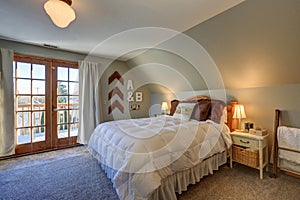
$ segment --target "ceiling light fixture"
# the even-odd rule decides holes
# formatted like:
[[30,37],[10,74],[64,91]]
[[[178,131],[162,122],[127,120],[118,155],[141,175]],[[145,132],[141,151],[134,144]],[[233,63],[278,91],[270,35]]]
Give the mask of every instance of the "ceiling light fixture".
[[44,4],[44,8],[46,12],[49,16],[55,25],[61,28],[66,28],[71,22],[75,20],[76,16],[74,11],[71,7],[72,3],[72,0],[49,0]]

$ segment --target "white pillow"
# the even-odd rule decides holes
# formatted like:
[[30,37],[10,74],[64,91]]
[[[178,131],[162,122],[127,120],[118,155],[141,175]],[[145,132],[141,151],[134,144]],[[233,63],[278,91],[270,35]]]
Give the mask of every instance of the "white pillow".
[[194,107],[196,103],[179,103],[176,108],[176,110],[173,116],[173,117],[183,120],[189,120],[192,114]]
[[225,106],[223,112],[220,122],[221,123],[227,123],[227,106]]

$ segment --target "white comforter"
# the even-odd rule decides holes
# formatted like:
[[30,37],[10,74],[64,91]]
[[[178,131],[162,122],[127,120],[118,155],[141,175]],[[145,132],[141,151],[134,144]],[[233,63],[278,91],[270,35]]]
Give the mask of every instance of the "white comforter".
[[231,145],[230,132],[227,126],[216,124],[211,121],[203,122],[193,121],[184,121],[168,116],[160,116],[162,117],[113,121],[100,124],[94,131],[89,142],[89,147],[100,162],[115,171],[112,181],[120,199],[147,199],[152,192],[160,186],[162,179],[179,171],[187,169],[194,166],[203,160],[217,153],[222,152]]

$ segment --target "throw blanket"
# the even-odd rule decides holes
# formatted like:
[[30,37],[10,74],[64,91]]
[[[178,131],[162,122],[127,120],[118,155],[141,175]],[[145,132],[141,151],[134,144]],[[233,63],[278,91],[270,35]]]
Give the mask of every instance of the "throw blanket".
[[[281,147],[297,150],[300,150],[300,129],[282,126],[278,127],[278,146]],[[295,152],[292,152],[280,149],[279,152],[279,156],[281,159],[285,159],[291,162],[293,162],[299,164],[300,164],[300,154]]]
[[89,147],[100,162],[115,172],[111,179],[121,200],[122,199],[146,199],[156,189],[160,186],[162,179],[179,171],[191,168],[205,159],[217,153],[222,152],[231,145],[230,133],[229,129],[225,124],[221,125],[208,120],[207,122],[201,122],[194,120],[188,120],[184,121],[168,116],[160,116],[162,117],[113,121],[100,124],[94,131],[89,142]]

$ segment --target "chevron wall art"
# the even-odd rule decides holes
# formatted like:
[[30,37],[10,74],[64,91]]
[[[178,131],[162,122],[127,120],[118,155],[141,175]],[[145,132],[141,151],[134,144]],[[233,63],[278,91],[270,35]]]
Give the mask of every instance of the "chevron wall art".
[[118,95],[123,101],[124,99],[124,95],[123,94],[117,86],[109,92],[108,96],[108,100],[112,100],[111,99],[114,95]]
[[118,108],[123,114],[124,112],[124,107],[122,106],[118,100],[115,100],[109,107],[109,114],[116,108]]
[[[120,113],[124,113],[124,106],[117,100],[115,100],[110,106],[109,104],[108,110],[108,114],[111,114],[114,109],[118,109],[122,112]],[[108,97],[109,103],[112,98],[112,97],[116,95],[119,96],[122,101],[124,100],[124,95],[120,89],[116,86],[109,92]],[[110,75],[108,79],[108,85],[112,84],[112,82],[116,79],[123,85],[124,85],[124,81],[121,75],[116,71]]]

